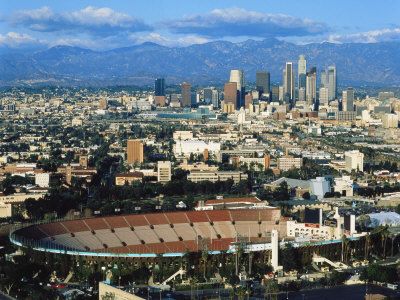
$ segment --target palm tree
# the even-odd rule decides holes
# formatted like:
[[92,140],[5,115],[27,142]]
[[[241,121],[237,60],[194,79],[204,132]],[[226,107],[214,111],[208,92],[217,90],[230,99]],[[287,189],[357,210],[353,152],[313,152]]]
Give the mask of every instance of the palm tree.
[[389,235],[389,233],[387,232],[385,232],[384,237],[384,249],[383,254],[385,259],[386,257],[386,249],[387,239]]
[[203,263],[204,263],[203,274],[204,279],[206,280],[206,267],[207,263],[208,255],[207,251],[203,251],[202,255]]
[[252,265],[254,256],[254,252],[250,252],[249,255],[249,274],[251,277],[252,269]]
[[367,260],[369,256],[369,250],[371,239],[369,233],[367,233],[367,235],[365,237],[365,260]]
[[193,289],[196,285],[198,281],[198,278],[195,276],[190,279],[191,293],[191,299],[194,299],[193,290]]
[[386,244],[387,238],[389,234],[388,230],[386,229],[388,228],[384,228],[380,233],[381,236],[382,246],[381,248],[383,248],[383,258],[386,258]]
[[393,249],[394,237],[395,237],[393,233],[391,236],[391,257],[393,257]]
[[243,286],[239,286],[236,290],[235,294],[238,296],[238,300],[244,300],[245,295],[246,291],[244,287]]

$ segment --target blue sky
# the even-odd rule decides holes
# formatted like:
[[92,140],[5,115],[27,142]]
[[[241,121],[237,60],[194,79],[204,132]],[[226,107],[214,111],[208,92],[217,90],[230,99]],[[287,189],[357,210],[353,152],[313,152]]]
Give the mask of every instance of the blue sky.
[[400,1],[341,0],[329,1],[320,0],[274,1],[267,0],[239,1],[152,0],[142,1],[71,0],[67,1],[51,0],[0,0],[0,48],[19,49],[35,49],[46,48],[58,45],[68,45],[101,50],[134,45],[146,42],[153,42],[167,46],[185,46],[217,40],[224,40],[236,42],[251,39],[277,38],[297,43],[324,42],[344,43],[353,42],[370,43],[400,40]]

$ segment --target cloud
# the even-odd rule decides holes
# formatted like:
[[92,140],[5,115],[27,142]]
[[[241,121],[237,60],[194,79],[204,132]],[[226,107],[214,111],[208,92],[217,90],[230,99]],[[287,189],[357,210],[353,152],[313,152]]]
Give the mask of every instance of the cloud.
[[18,48],[22,48],[36,46],[40,44],[46,44],[46,42],[44,41],[39,40],[27,34],[22,34],[14,32],[10,32],[4,35],[0,34],[0,47]]
[[281,14],[267,14],[248,10],[236,7],[224,9],[216,9],[208,13],[200,15],[187,15],[182,18],[163,22],[162,25],[174,33],[189,34],[195,34],[211,38],[232,37],[246,36],[249,37],[277,37],[317,35],[327,32],[328,28],[324,23],[318,22],[308,19],[302,19],[287,15]]
[[10,25],[17,25],[26,27],[34,31],[47,32],[67,32],[79,34],[83,32],[95,35],[101,35],[105,36],[127,31],[130,32],[135,32],[151,30],[151,27],[142,20],[106,7],[102,8],[98,8],[90,6],[78,11],[61,13],[56,13],[50,8],[45,6],[41,8],[32,10],[23,10],[17,11],[11,14],[9,21]]
[[129,40],[133,40],[136,45],[142,44],[146,42],[150,42],[169,47],[181,47],[188,46],[194,44],[202,44],[210,41],[210,40],[192,35],[189,35],[175,39],[166,37],[158,33],[151,33],[145,36],[132,34],[134,35],[129,36]]
[[336,34],[329,36],[328,42],[335,43],[373,43],[393,41],[400,41],[400,28],[393,28],[389,29],[375,30],[366,32],[344,35],[340,35]]

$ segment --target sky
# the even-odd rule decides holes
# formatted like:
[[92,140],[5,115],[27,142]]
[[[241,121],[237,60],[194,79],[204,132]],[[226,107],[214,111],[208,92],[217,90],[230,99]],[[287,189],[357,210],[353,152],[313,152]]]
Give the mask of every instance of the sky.
[[338,43],[374,43],[388,41],[400,41],[400,1],[396,0],[378,1],[362,0],[295,0],[251,0],[247,1],[203,0],[146,0],[62,0],[0,0],[0,48],[13,50],[34,49],[42,49],[60,45],[76,46],[101,51],[151,42],[170,47],[180,47],[220,40],[239,42],[249,39],[260,40],[267,38],[275,38],[299,44],[327,42]]

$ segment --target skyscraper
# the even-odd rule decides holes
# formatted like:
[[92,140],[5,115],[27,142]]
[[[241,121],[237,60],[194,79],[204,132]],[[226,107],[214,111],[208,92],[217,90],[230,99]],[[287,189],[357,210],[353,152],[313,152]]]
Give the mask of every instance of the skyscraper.
[[294,106],[295,102],[295,75],[292,62],[286,62],[286,66],[284,72],[284,80],[283,84],[284,92],[284,99],[288,99],[290,103]]
[[276,102],[280,101],[279,100],[279,86],[272,86],[271,91],[271,101]]
[[342,110],[345,111],[354,111],[354,91],[352,87],[348,87],[346,91],[343,91],[342,98]]
[[327,74],[326,70],[322,70],[321,73],[321,87],[326,87],[326,88],[328,87],[328,83]]
[[245,102],[245,81],[244,74],[243,70],[231,70],[230,74],[230,78],[229,82],[234,82],[237,84],[237,88],[238,94],[236,105],[236,109],[239,109],[245,105],[244,100]]
[[303,54],[299,56],[298,65],[298,87],[300,91],[300,88],[306,88],[306,79],[307,67],[307,63],[304,55]]
[[306,100],[309,105],[315,104],[316,100],[316,89],[317,85],[316,80],[316,67],[310,67],[310,71],[311,72],[307,73],[306,80]]
[[259,93],[259,96],[261,96],[261,94],[270,94],[270,72],[266,71],[257,71],[256,74],[256,89]]
[[321,72],[321,87],[323,87],[328,88],[329,92],[328,99],[329,101],[337,99],[337,76],[336,67],[334,66],[329,66],[327,69]]
[[171,162],[169,161],[158,161],[157,164],[157,181],[162,183],[166,183],[170,181],[171,181]]
[[165,96],[165,79],[163,78],[157,78],[155,81],[155,96]]
[[322,105],[328,104],[329,98],[329,89],[325,87],[321,87],[319,90],[319,104]]
[[246,94],[245,97],[245,108],[248,109],[250,104],[253,104],[253,98],[251,94]]
[[203,90],[204,96],[204,102],[208,104],[212,103],[212,95],[213,89],[211,88],[206,88]]
[[329,100],[333,100],[337,99],[337,76],[336,67],[334,66],[329,66],[327,72],[328,80],[329,96]]
[[219,108],[220,106],[219,96],[219,92],[216,90],[212,90],[212,102],[213,108]]
[[182,84],[181,82],[181,87],[182,103],[182,107],[191,107],[191,84],[188,82],[183,82]]
[[237,84],[236,82],[227,82],[226,84],[225,82],[224,93],[224,104],[226,104],[230,103],[234,105],[236,107],[238,95]]
[[142,163],[143,161],[143,144],[139,141],[141,140],[128,140],[127,143],[127,162],[130,163],[136,163],[134,162]]

